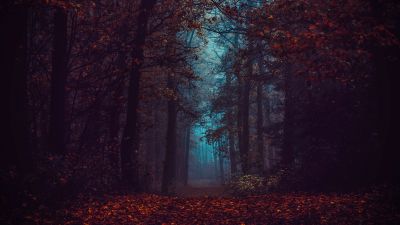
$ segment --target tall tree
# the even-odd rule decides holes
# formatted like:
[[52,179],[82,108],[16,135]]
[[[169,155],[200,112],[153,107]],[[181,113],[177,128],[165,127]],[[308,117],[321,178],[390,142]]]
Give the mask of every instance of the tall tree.
[[[162,189],[161,189],[164,194],[167,194],[171,192],[175,183],[176,175],[176,149],[177,145],[176,141],[177,131],[177,104],[176,100],[173,96],[172,98],[168,100],[168,112],[167,121],[168,119],[166,138],[166,151],[164,164],[164,168],[162,182]],[[167,84],[167,88],[175,93],[176,91],[176,86],[173,75],[169,74]]]
[[67,29],[68,18],[66,10],[61,7],[57,7],[54,16],[54,29],[52,61],[51,86],[50,118],[49,137],[49,147],[51,152],[57,153],[61,153],[65,152],[65,110],[66,94],[67,70]]
[[264,153],[264,139],[263,134],[264,136],[263,127],[263,101],[262,103],[263,95],[263,88],[262,84],[258,84],[257,87],[257,100],[256,98],[257,106],[257,144],[258,160],[257,164],[259,174],[260,173],[262,173],[264,169],[264,162],[265,158]]
[[[0,7],[0,27],[4,31],[0,36],[0,66],[2,73],[0,77],[2,110],[0,134],[1,139],[0,144],[0,165],[1,187],[0,194],[2,197],[2,205],[7,205],[12,209],[19,208],[24,201],[22,192],[28,188],[25,185],[27,174],[31,171],[33,162],[31,158],[31,150],[29,146],[29,131],[28,108],[27,83],[27,34],[28,8],[22,5],[14,5],[13,1],[5,1]],[[23,224],[21,217],[15,219],[10,223]],[[7,174],[14,174],[14,179],[4,180]],[[8,209],[3,207],[3,215],[10,214],[14,212],[9,213]]]
[[127,115],[126,122],[121,143],[121,148],[120,152],[121,156],[122,181],[129,187],[137,190],[139,188],[138,183],[138,152],[139,148],[138,131],[138,117],[139,115],[137,110],[139,105],[139,95],[141,72],[144,59],[144,47],[147,35],[147,31],[148,23],[151,12],[157,1],[155,0],[141,0],[140,4],[140,8],[137,19],[137,26],[133,43],[133,50],[131,54],[133,67],[129,75],[128,101],[127,108]]
[[189,166],[189,158],[191,143],[191,125],[190,125],[186,128],[185,137],[185,145],[184,164],[183,169],[184,169],[183,173],[184,173],[183,177],[183,181],[184,185],[186,185],[188,184]]
[[28,8],[22,4],[16,4],[12,1],[4,1],[0,10],[1,18],[0,16],[1,29],[5,31],[1,36],[0,41],[1,47],[0,60],[2,64],[2,70],[3,72],[1,85],[4,92],[2,96],[5,107],[3,111],[5,114],[2,118],[2,129],[1,137],[6,139],[0,143],[5,146],[0,147],[2,152],[1,161],[1,166],[5,168],[9,166],[15,166],[20,174],[24,174],[28,169],[31,162],[29,159],[29,134],[28,111],[27,84],[27,34]]
[[247,74],[243,75],[238,79],[242,81],[239,82],[240,96],[238,104],[238,126],[239,132],[238,130],[239,142],[239,148],[242,171],[244,174],[248,174],[250,172],[249,149],[249,124],[250,102],[250,89],[251,91],[250,79],[249,79],[252,73],[252,66],[250,63],[246,63],[247,70]]

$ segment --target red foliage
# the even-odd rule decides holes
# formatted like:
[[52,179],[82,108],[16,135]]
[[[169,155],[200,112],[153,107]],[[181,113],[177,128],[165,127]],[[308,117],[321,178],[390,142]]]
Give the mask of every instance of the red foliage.
[[[314,0],[310,1],[286,0],[279,0],[263,6],[257,13],[252,14],[257,25],[248,32],[249,36],[267,41],[273,55],[288,63],[296,64],[296,73],[313,77],[312,79],[332,78],[339,81],[348,82],[352,80],[364,79],[373,54],[375,49],[389,47],[399,47],[399,41],[394,32],[395,26],[392,19],[379,17],[377,10],[367,1],[354,0],[334,1],[328,1]],[[396,6],[382,3],[381,7],[385,15],[395,14]]]
[[384,195],[375,192],[364,194],[331,194],[327,195],[295,194],[273,194],[243,198],[188,198],[168,197],[148,194],[138,195],[130,195],[108,196],[101,199],[88,198],[77,201],[72,208],[67,209],[57,212],[58,218],[42,218],[39,213],[27,217],[38,224],[53,224],[57,223],[68,224],[378,224],[395,224],[400,222],[400,212],[385,200]]

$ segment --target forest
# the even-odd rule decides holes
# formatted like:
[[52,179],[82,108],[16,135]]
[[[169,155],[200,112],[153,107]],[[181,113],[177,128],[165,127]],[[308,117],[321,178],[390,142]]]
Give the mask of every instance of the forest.
[[395,142],[397,112],[395,108],[400,61],[400,2],[395,0],[2,0],[0,4],[0,33],[1,115],[0,180],[0,224],[83,224],[87,225],[106,224],[400,224],[400,150]]

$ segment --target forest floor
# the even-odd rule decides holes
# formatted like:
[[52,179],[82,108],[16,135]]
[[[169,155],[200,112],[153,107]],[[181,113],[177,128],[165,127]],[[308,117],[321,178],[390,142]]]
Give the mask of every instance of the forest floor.
[[188,186],[186,187],[178,188],[177,191],[177,196],[180,197],[187,197],[185,198],[194,197],[223,197],[228,195],[225,191],[224,187],[219,186],[201,187],[192,186]]
[[86,197],[76,201],[69,207],[51,214],[38,212],[26,217],[33,224],[83,224],[87,225],[104,224],[400,224],[400,211],[395,201],[397,194],[391,194],[375,191],[365,193],[341,194],[313,194],[301,193],[271,194],[248,197],[183,197],[197,192],[199,196],[205,193],[216,193],[217,189],[188,188],[183,196],[173,197],[150,194],[128,195],[111,195],[99,197]]
[[188,198],[191,197],[227,197],[228,193],[226,192],[226,188],[219,183],[218,181],[205,179],[199,179],[197,180],[192,180],[185,186],[177,187],[176,191],[176,196],[179,197],[184,197]]

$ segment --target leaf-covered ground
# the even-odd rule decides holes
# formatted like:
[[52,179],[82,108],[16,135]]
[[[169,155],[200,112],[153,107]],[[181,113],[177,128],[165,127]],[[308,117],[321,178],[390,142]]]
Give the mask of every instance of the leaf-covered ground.
[[197,197],[193,198],[169,197],[149,194],[135,195],[117,195],[98,198],[84,198],[78,201],[70,208],[59,211],[48,218],[38,212],[26,218],[35,224],[131,224],[400,224],[400,214],[392,197],[376,193],[368,193],[364,194],[331,194],[327,195],[321,194],[316,195],[306,194],[273,194],[239,198]]

